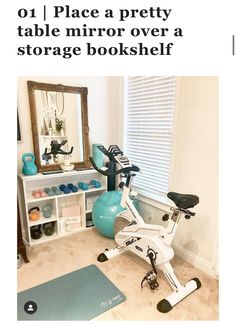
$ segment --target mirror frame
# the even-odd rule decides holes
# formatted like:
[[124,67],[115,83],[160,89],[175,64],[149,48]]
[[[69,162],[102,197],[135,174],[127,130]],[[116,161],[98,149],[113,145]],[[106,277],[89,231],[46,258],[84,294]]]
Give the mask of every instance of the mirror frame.
[[87,87],[83,87],[67,86],[60,84],[54,84],[44,83],[32,81],[27,81],[29,100],[31,120],[32,133],[34,150],[35,156],[35,162],[38,168],[38,172],[45,171],[51,171],[60,169],[60,164],[41,165],[40,153],[39,140],[39,133],[37,119],[37,112],[35,96],[35,90],[40,90],[61,92],[72,93],[81,95],[81,116],[82,124],[83,146],[83,154],[84,160],[80,162],[70,162],[75,165],[74,170],[79,170],[91,168],[91,165],[89,159],[89,132],[88,119],[87,96],[88,92]]

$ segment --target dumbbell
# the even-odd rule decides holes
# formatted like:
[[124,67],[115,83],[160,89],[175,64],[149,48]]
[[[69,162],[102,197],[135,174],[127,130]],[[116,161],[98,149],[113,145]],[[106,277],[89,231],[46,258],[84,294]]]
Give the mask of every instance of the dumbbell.
[[47,196],[47,193],[41,189],[36,190],[32,191],[32,195],[36,198],[45,197]]
[[41,225],[34,225],[36,226],[32,226],[30,229],[30,232],[32,239],[38,239],[42,237]]
[[88,183],[80,182],[78,184],[79,188],[83,190],[87,190],[92,187],[99,188],[101,187],[101,183],[99,181],[95,180],[91,180],[89,184]]
[[44,188],[44,192],[47,193],[48,196],[54,196],[55,194],[53,190],[49,188]]
[[70,183],[66,186],[65,184],[61,184],[59,187],[60,190],[63,191],[64,194],[67,194],[71,192],[75,192],[74,193],[78,191],[78,187],[74,185],[71,183]]
[[101,183],[98,181],[94,179],[95,180],[91,180],[90,183],[90,184],[96,188],[100,188],[101,187]]
[[61,194],[61,190],[57,187],[55,186],[50,189],[51,188],[45,188],[44,190],[45,194],[46,192],[48,196],[60,195]]
[[51,222],[43,224],[43,229],[46,236],[50,236],[53,235],[54,231],[55,222],[54,224],[54,222]]
[[30,208],[28,212],[30,220],[33,221],[37,221],[40,217],[40,208],[36,206],[37,207],[34,207]]
[[83,190],[88,190],[89,186],[88,184],[83,182],[79,182],[78,185],[79,188]]
[[74,193],[78,191],[78,187],[74,185],[71,183],[70,182],[67,186],[73,193],[74,191]]
[[65,185],[66,184],[61,184],[59,187],[60,190],[65,194],[71,193],[70,192],[70,188]]
[[55,195],[60,195],[61,193],[61,191],[58,187],[54,186],[52,188],[53,192],[54,190]]

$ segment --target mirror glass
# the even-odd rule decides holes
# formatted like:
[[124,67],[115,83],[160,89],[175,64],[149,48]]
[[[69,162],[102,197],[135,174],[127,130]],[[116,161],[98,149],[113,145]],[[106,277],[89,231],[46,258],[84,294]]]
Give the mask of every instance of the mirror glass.
[[[77,168],[89,167],[88,132],[87,103],[87,88],[81,87],[73,87],[60,85],[46,84],[28,81],[32,126],[36,163],[40,170],[48,170],[59,169],[68,162]],[[60,145],[58,154],[54,154],[52,144]]]

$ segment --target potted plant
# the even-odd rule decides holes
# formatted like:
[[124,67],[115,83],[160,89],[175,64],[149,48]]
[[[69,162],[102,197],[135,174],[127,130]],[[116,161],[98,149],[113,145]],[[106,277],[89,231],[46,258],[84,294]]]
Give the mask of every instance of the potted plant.
[[57,132],[61,135],[64,135],[64,119],[60,117],[56,117],[56,128]]

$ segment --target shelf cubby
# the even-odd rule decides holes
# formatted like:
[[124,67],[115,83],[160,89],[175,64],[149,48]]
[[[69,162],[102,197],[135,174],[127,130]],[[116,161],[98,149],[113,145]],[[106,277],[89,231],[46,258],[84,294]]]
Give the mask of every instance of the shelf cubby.
[[[93,169],[90,170],[74,171],[55,174],[44,175],[40,173],[32,176],[18,175],[19,195],[21,203],[21,217],[22,233],[24,241],[29,245],[34,245],[65,236],[67,235],[86,230],[86,221],[92,210],[92,205],[88,210],[86,207],[86,199],[88,198],[97,197],[106,191],[106,178]],[[78,192],[73,193],[56,195],[36,198],[32,195],[32,191],[46,188],[47,187],[51,188],[55,186],[58,187],[62,184],[66,185],[70,183],[76,185],[80,182],[90,183],[92,179],[98,180],[101,184],[101,188],[95,188],[91,187],[87,190],[84,191],[80,189]],[[32,239],[30,233],[30,229],[32,226],[41,225],[41,229],[44,224],[51,221],[55,222],[55,227],[54,234],[50,236],[46,236],[44,233],[40,239]],[[30,220],[28,212],[32,207],[39,207],[40,211],[40,216],[38,220],[34,221]],[[72,219],[77,216],[72,213],[71,215],[67,214],[67,217],[63,217],[63,211],[68,207],[74,208],[79,207],[80,212],[77,219]],[[50,205],[52,210],[50,218],[44,218],[42,210],[45,205]],[[63,218],[68,218],[67,223],[67,231],[62,231]],[[78,226],[78,221],[80,218],[80,226]]]

